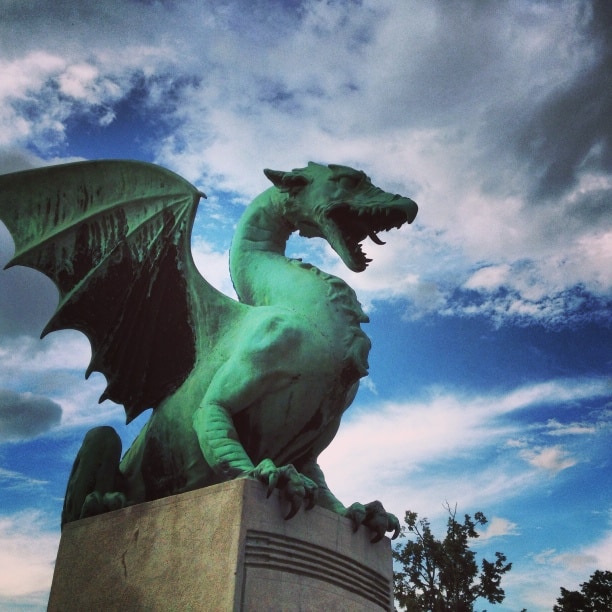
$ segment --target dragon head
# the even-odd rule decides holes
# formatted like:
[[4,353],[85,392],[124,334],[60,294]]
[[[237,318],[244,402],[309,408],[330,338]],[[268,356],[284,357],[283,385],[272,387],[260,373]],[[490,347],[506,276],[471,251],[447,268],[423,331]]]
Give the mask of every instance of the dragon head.
[[330,164],[326,166],[310,162],[307,167],[286,172],[265,169],[264,173],[280,191],[287,194],[285,217],[304,237],[321,237],[327,240],[349,269],[356,272],[364,271],[370,261],[363,251],[361,242],[368,236],[377,245],[385,244],[378,236],[379,232],[401,227],[405,223],[411,223],[416,216],[418,208],[415,202],[408,198],[386,192],[375,186],[364,173],[346,166]]

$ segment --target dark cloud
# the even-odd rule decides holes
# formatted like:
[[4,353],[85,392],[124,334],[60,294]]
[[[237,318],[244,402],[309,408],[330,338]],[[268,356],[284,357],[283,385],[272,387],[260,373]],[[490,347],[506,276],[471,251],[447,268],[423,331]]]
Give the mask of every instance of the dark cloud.
[[[0,220],[0,337],[31,335],[38,337],[57,304],[58,293],[53,283],[42,274],[34,270],[20,266],[4,270],[4,267],[14,253],[14,243],[5,225]],[[45,161],[23,149],[14,148],[0,151],[0,174],[15,172],[45,165],[56,160]]]
[[46,432],[59,424],[62,416],[62,409],[58,404],[46,398],[26,393],[17,393],[12,391],[0,389],[0,441],[10,441],[24,439],[30,439]]
[[[58,292],[53,282],[41,273],[29,268],[18,266],[5,270],[4,267],[13,255],[14,243],[5,225],[0,220],[0,338],[27,335],[38,337],[56,307],[58,299]],[[0,151],[0,174],[20,171],[56,162],[72,161],[72,159],[44,161],[40,158],[22,149],[14,148]]]
[[590,63],[552,91],[534,108],[516,134],[516,151],[518,158],[529,160],[529,168],[534,179],[532,191],[535,198],[558,197],[575,185],[581,172],[585,171],[609,173],[612,169],[612,64],[612,4],[602,1],[584,4],[577,17],[583,20],[582,27],[578,24],[582,44],[591,49],[594,58]]
[[568,219],[568,225],[589,228],[597,228],[604,231],[608,228],[612,227],[612,216],[610,212],[612,204],[612,194],[609,190],[601,189],[582,194],[568,208],[566,212]]
[[0,49],[5,57],[19,56],[23,49],[32,48],[32,40],[44,41],[44,47],[62,50],[62,44],[59,38],[49,34],[61,30],[64,49],[69,49],[85,41],[89,32],[82,32],[82,24],[95,23],[99,33],[105,31],[111,32],[112,26],[121,27],[121,12],[114,7],[115,2],[83,3],[76,3],[69,0],[42,0],[36,4],[17,0],[9,0],[2,5],[3,22],[11,27],[1,27]]
[[40,273],[28,268],[16,267],[6,270],[2,269],[12,254],[13,250],[12,241],[5,226],[0,221],[0,337],[27,335],[39,336],[45,324],[52,314],[58,299],[58,293],[52,282]]
[[[4,57],[17,57],[25,50],[39,47],[63,56],[81,52],[85,62],[108,43],[124,47],[132,45],[162,45],[171,41],[167,34],[174,34],[174,47],[178,49],[190,48],[196,36],[206,39],[216,32],[226,38],[236,32],[250,43],[260,44],[295,26],[295,19],[303,15],[302,0],[219,0],[203,3],[191,0],[102,0],[92,3],[69,0],[39,0],[35,3],[18,0],[3,0],[0,45],[0,51]],[[191,39],[190,44],[180,38]],[[262,39],[262,27],[266,28]]]
[[51,281],[43,278],[41,274],[32,270],[19,268],[0,272],[0,336],[6,337],[22,335],[30,335],[39,336],[45,324],[52,314],[57,301],[58,294]]

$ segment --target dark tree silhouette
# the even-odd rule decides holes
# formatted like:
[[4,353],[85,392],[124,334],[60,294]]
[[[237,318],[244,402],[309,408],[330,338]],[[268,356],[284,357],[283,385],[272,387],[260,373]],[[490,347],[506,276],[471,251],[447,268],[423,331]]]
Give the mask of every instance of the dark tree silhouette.
[[394,573],[394,591],[396,602],[409,612],[473,612],[476,599],[483,598],[493,604],[503,602],[505,594],[501,586],[501,577],[513,567],[499,551],[495,553],[496,561],[482,560],[480,571],[475,559],[476,555],[470,548],[470,539],[477,538],[476,525],[484,525],[488,521],[482,512],[476,512],[473,519],[466,513],[462,524],[456,520],[456,507],[452,510],[447,503],[448,517],[446,537],[441,541],[432,534],[429,521],[425,518],[419,520],[416,512],[406,511],[403,535],[413,534],[417,538],[396,546],[392,557],[401,564],[402,569]]
[[580,591],[569,591],[561,586],[561,595],[557,600],[557,604],[553,608],[554,612],[609,612],[612,608],[612,572],[597,570],[591,576],[589,581],[582,583]]

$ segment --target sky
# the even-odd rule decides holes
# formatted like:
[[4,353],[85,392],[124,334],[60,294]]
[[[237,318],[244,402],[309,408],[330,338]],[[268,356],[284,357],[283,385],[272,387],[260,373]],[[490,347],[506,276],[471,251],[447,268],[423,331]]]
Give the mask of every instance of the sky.
[[[514,1],[316,0],[100,0],[96,2],[0,0],[0,173],[84,159],[125,158],[155,162],[173,170],[207,193],[194,226],[192,249],[200,271],[210,282],[232,296],[227,255],[235,222],[251,199],[269,186],[262,169],[290,170],[311,161],[349,165],[365,171],[380,188],[413,198],[420,206],[416,222],[384,237],[387,246],[364,245],[373,262],[364,274],[350,273],[323,240],[291,239],[289,251],[350,282],[369,315],[370,370],[334,441],[319,459],[330,487],[344,503],[377,499],[401,518],[407,509],[429,518],[438,537],[444,534],[447,502],[461,515],[482,511],[489,521],[472,545],[481,559],[501,550],[514,565],[502,582],[507,598],[494,611],[550,611],[562,587],[576,590],[596,569],[612,570],[612,489],[610,437],[612,418],[612,4],[601,0]],[[96,425],[114,425],[128,448],[149,414],[126,426],[122,406],[96,402],[106,383],[99,373],[83,379],[91,353],[85,337],[71,330],[38,337],[58,302],[52,281],[30,269],[15,266],[0,275],[0,610],[45,610],[59,538],[59,520],[68,473],[86,430]],[[11,258],[14,243],[0,222],[0,268]]]

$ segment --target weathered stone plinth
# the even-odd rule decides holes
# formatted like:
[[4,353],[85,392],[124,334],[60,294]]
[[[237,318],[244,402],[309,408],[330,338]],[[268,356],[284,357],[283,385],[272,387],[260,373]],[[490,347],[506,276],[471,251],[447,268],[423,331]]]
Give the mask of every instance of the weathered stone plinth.
[[389,539],[371,545],[371,534],[365,527],[353,534],[350,521],[318,507],[306,512],[302,510],[288,522],[282,518],[288,509],[276,494],[266,500],[264,487],[251,480],[238,480],[71,523],[64,528],[58,554],[49,604],[49,612],[130,610],[233,611],[341,611],[392,610],[392,565]]

